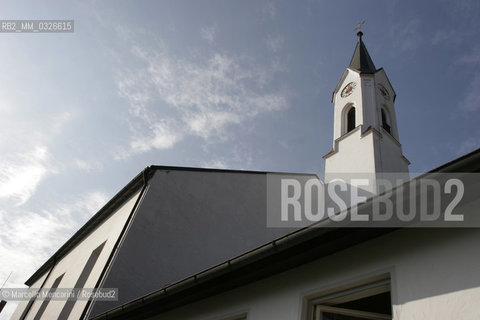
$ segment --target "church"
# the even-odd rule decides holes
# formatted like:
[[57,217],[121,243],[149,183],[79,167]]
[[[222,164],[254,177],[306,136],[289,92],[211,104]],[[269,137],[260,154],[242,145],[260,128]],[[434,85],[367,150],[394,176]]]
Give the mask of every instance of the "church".
[[[66,319],[249,320],[272,319],[323,320],[390,319],[480,319],[480,281],[479,228],[443,228],[357,227],[339,226],[291,228],[267,226],[268,177],[279,173],[178,167],[151,166],[144,169],[105,205],[25,282],[31,288],[57,290],[63,288],[113,288],[119,291],[115,300],[75,300],[31,299],[20,303],[11,320]],[[333,92],[334,116],[333,148],[325,156],[325,183],[332,183],[341,174],[367,173],[375,182],[391,174],[408,179],[408,161],[402,152],[395,111],[395,92],[383,68],[376,69],[359,32],[353,56]],[[478,173],[480,169],[480,149],[425,173]],[[377,182],[364,189],[370,196],[363,207],[368,214],[369,206],[385,191]],[[470,216],[478,214],[478,196],[473,195],[470,203],[457,207],[457,211]],[[307,179],[316,178],[314,174],[280,173],[284,175]],[[350,215],[352,206],[344,211]]]

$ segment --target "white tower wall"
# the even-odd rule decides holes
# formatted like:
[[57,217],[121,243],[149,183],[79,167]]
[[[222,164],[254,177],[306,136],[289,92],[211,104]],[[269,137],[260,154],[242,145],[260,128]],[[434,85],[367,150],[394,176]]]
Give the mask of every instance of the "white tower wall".
[[[375,68],[361,39],[361,33],[359,33],[359,41],[350,65],[345,71],[334,92],[332,101],[334,105],[334,133],[333,148],[325,157],[325,182],[327,183],[339,177],[345,178],[345,174],[363,174],[369,179],[387,178],[393,182],[398,178],[408,179],[408,169],[409,161],[404,157],[399,139],[398,129],[394,102],[396,95],[384,70]],[[348,119],[347,114],[351,107],[355,107],[355,129],[348,131],[347,127]],[[375,182],[371,186],[364,189],[375,194],[379,191]]]

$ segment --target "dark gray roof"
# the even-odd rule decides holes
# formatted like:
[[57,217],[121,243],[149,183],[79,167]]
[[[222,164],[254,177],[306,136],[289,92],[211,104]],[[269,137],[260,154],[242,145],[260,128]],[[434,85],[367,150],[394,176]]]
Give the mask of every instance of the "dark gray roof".
[[[253,173],[211,170],[172,170],[158,169],[148,183],[148,189],[128,226],[128,230],[122,238],[122,244],[109,266],[100,285],[104,288],[118,288],[118,301],[94,301],[89,316],[100,314],[202,271],[271,241],[291,232],[292,228],[268,228],[267,223],[267,202],[270,178],[264,173]],[[305,179],[316,178],[316,175],[308,174]]]
[[33,274],[25,283],[28,286],[32,286],[41,276],[45,274],[59,261],[96,228],[135,194],[142,189],[154,175],[156,172],[161,171],[167,172],[171,171],[200,172],[214,173],[247,174],[263,175],[270,174],[295,175],[310,175],[303,173],[287,173],[241,170],[185,167],[151,165],[143,170],[123,188],[106,204],[88,221]]
[[354,54],[351,60],[349,67],[362,73],[370,73],[372,74],[376,72],[376,68],[364,44],[362,40],[363,32],[358,32],[357,34],[359,38],[358,42],[355,49]]

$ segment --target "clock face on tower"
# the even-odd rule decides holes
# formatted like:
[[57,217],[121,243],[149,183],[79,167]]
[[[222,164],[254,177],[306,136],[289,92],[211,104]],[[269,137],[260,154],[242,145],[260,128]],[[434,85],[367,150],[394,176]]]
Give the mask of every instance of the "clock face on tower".
[[350,95],[354,90],[356,86],[356,83],[354,82],[350,82],[344,87],[341,93],[341,97],[344,98]]
[[387,100],[391,99],[390,98],[390,95],[388,91],[382,84],[378,84],[378,88],[382,96]]

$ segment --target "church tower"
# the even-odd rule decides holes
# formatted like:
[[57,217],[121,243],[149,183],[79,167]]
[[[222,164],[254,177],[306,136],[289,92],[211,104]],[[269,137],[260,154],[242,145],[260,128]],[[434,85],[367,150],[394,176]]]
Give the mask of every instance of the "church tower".
[[[376,180],[382,178],[390,180],[393,173],[404,178],[408,178],[408,168],[409,162],[403,155],[400,143],[394,104],[396,95],[383,68],[377,70],[362,40],[363,32],[357,32],[358,40],[354,53],[349,65],[344,72],[333,93],[332,100],[334,107],[334,122],[333,149],[323,157],[325,161],[325,182],[327,183],[340,175],[351,174],[367,174],[369,178]],[[378,185],[374,185],[365,189],[374,194],[380,191]]]

